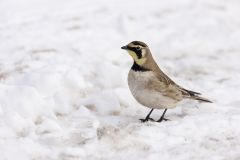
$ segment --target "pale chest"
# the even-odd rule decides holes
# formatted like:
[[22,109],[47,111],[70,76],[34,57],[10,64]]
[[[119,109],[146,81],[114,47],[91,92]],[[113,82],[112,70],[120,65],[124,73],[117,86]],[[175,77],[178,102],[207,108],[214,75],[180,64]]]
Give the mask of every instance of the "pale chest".
[[[175,100],[172,99],[163,95],[160,91],[158,91],[153,88],[152,88],[148,86],[152,86],[151,82],[152,83],[156,82],[157,80],[153,73],[154,72],[149,71],[143,72],[137,72],[130,70],[128,76],[128,83],[130,90],[132,94],[138,102],[145,106],[152,108],[169,108],[174,107],[175,102],[176,104]],[[155,86],[158,87],[162,87],[160,86]]]
[[137,72],[130,70],[128,76],[128,84],[131,91],[133,95],[135,95],[137,91],[143,90],[147,88],[147,85],[152,78],[153,80],[153,73],[151,71],[141,72]]

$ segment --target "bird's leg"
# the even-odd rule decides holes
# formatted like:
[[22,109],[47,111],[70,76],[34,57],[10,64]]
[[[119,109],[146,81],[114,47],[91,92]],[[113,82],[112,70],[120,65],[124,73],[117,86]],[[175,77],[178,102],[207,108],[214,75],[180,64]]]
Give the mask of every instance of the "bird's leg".
[[165,112],[166,114],[167,109],[165,109],[159,120],[156,122],[162,122],[164,119],[164,121],[168,121],[169,119],[164,118]]
[[145,122],[149,120],[154,121],[156,121],[154,119],[150,118],[150,116],[152,112],[154,109],[151,109],[151,110],[145,118],[146,119],[139,119],[143,122]]

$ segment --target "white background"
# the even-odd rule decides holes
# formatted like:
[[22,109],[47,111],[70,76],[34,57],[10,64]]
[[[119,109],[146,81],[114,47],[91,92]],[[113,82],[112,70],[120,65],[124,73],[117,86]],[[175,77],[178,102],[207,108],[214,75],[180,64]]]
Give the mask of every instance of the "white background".
[[[240,1],[236,0],[154,0],[136,0],[132,1],[122,0],[85,0],[80,1],[74,0],[65,1],[61,0],[0,0],[0,152],[0,160],[121,160],[240,160],[240,81],[240,17]],[[149,110],[136,102],[130,93],[127,84],[127,75],[132,63],[131,57],[124,51],[119,48],[134,40],[140,40],[147,43],[161,69],[180,85],[192,90],[200,92],[206,97],[212,100],[214,104],[200,103],[193,101],[185,101],[176,108],[168,111],[166,115],[171,121],[160,123],[151,122],[145,123],[140,123],[139,118],[144,118]],[[152,118],[158,119],[163,112],[155,110]]]

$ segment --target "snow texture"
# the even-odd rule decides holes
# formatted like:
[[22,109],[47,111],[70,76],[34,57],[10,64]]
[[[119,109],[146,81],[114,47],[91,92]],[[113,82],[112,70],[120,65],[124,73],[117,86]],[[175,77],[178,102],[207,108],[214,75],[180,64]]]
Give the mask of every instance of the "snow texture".
[[[73,0],[69,1],[59,0],[0,0],[0,133],[0,160],[140,160],[240,160],[240,154],[240,61],[240,0],[172,0],[168,1],[158,0],[135,0],[131,1],[123,0]],[[211,104],[192,101],[186,101],[174,109],[169,110],[166,117],[172,120],[161,123],[150,122],[142,123],[137,119],[145,117],[149,109],[138,104],[130,93],[127,84],[127,74],[132,64],[132,59],[120,47],[134,40],[140,40],[145,42],[149,45],[156,60],[162,69],[181,86],[201,93],[215,103]],[[154,110],[153,118],[158,119],[163,110]]]

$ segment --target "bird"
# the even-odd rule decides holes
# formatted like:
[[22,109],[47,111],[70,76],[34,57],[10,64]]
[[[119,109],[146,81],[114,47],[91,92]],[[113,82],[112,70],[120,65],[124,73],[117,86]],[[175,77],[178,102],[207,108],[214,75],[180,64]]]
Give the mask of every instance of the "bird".
[[142,105],[151,109],[145,118],[139,120],[143,122],[150,121],[156,121],[150,117],[154,109],[165,109],[160,117],[156,122],[160,122],[170,120],[164,117],[168,109],[171,109],[176,107],[178,103],[184,99],[198,100],[198,101],[211,103],[213,102],[208,99],[200,96],[201,93],[185,89],[176,83],[165,74],[159,67],[154,59],[148,46],[146,43],[139,41],[132,41],[126,45],[121,47],[121,49],[126,50],[133,59],[133,64],[128,74],[128,85],[131,92],[134,98]]

